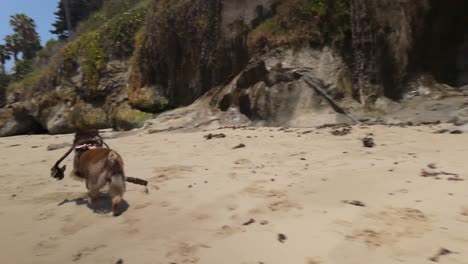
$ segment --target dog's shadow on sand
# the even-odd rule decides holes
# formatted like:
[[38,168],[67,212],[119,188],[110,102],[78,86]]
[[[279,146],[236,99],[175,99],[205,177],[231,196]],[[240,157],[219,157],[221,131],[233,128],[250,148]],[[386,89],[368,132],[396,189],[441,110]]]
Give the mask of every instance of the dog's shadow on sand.
[[[74,203],[79,206],[85,205],[95,213],[98,214],[109,214],[112,210],[112,197],[108,194],[102,194],[99,198],[91,204],[86,197],[81,197],[73,199],[66,199],[59,203],[58,206],[61,206],[65,204]],[[123,198],[117,209],[118,213],[116,217],[122,214],[129,209],[129,205]]]

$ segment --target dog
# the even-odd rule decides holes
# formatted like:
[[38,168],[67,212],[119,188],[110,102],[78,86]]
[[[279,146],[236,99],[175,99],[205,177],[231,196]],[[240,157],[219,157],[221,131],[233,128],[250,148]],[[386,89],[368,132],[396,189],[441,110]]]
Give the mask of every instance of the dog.
[[[122,158],[116,151],[111,149],[103,142],[102,138],[99,134],[98,130],[77,130],[75,136],[72,148],[73,148],[75,153],[73,165],[73,169],[70,176],[79,178],[85,180],[88,196],[89,203],[93,204],[99,197],[101,189],[108,184],[110,193],[112,200],[112,212],[115,217],[119,214],[118,208],[123,199],[123,195],[125,191],[126,187],[125,183],[126,179],[124,169],[124,163]],[[107,148],[103,146],[104,144]],[[64,167],[62,171],[66,168]]]

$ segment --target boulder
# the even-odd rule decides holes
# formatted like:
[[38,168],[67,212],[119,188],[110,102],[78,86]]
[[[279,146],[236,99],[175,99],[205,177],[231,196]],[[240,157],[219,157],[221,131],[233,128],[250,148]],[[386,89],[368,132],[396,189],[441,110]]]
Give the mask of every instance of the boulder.
[[76,128],[100,129],[107,128],[111,127],[111,123],[107,115],[104,105],[100,104],[93,104],[82,101],[79,101],[74,107],[71,114],[71,121]]
[[[253,87],[249,94],[249,98],[251,103],[250,109],[253,119],[264,120],[266,125],[281,126],[308,127],[317,126],[329,123],[336,123],[338,118],[335,112],[322,96],[319,94],[308,84],[301,79],[293,82],[281,82],[269,87],[261,83]],[[247,106],[241,104],[241,112],[244,113]]]
[[144,126],[145,122],[153,117],[153,114],[143,112],[139,110],[133,108],[127,103],[123,103],[118,106],[114,111],[111,118],[112,123],[112,127],[117,130],[130,130],[135,128],[139,128]]
[[149,86],[145,86],[137,89],[128,89],[128,98],[133,106],[137,108],[154,112],[159,112],[167,109],[169,105],[169,101],[162,93],[162,88],[158,85],[153,85]]
[[128,82],[128,63],[124,61],[118,61],[114,60],[107,63],[105,69],[99,74],[100,78],[97,87],[90,87],[84,83],[82,69],[78,68],[75,74],[71,79],[71,85],[74,86],[76,91],[82,99],[89,101],[103,101],[114,94],[119,92],[125,88]]
[[468,107],[465,107],[453,113],[453,116],[451,120],[449,120],[455,124],[455,125],[460,126],[468,124]]
[[75,127],[71,120],[71,109],[65,103],[60,103],[50,107],[46,107],[40,110],[39,116],[37,118],[42,127],[46,130],[51,134],[55,134],[70,133],[74,131]]
[[25,113],[17,112],[12,108],[4,108],[0,110],[0,137],[10,136],[23,134],[31,132],[37,129],[38,127],[37,123],[35,122],[33,118]]
[[344,115],[338,114],[322,94],[318,90],[322,91],[331,100],[338,99],[347,92],[349,80],[345,80],[346,75],[342,74],[346,69],[340,57],[327,48],[316,50],[307,48],[298,51],[288,50],[278,51],[265,55],[257,61],[252,63],[227,85],[218,92],[213,92],[211,105],[215,105],[222,111],[227,111],[232,108],[237,108],[242,115],[261,125],[276,126],[316,126],[328,123],[341,123],[351,121]]

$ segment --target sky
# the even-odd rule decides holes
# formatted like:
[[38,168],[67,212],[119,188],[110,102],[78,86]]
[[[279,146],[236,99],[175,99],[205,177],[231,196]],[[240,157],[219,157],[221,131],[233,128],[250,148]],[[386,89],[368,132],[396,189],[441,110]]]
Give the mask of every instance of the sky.
[[[54,12],[56,11],[58,0],[0,0],[0,43],[3,44],[5,36],[12,33],[12,30],[9,24],[10,16],[19,13],[24,13],[30,17],[33,18],[37,26],[37,32],[39,33],[41,40],[41,44],[44,45],[49,39],[57,37],[49,32],[52,28],[52,24],[55,20]],[[11,63],[7,66],[11,67]]]

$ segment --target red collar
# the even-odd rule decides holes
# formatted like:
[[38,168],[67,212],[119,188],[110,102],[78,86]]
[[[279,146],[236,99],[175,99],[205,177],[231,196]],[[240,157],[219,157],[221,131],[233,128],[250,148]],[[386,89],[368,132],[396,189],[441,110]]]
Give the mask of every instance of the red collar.
[[94,144],[84,144],[76,146],[75,145],[75,150],[78,151],[82,151],[86,150],[99,148],[98,147],[98,146]]

